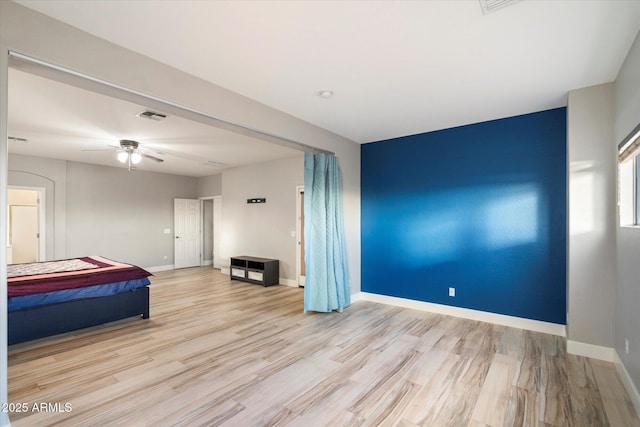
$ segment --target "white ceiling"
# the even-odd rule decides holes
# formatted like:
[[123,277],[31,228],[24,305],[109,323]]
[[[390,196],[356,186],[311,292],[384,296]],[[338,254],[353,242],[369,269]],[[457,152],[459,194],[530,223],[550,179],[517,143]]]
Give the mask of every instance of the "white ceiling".
[[[361,143],[369,142],[564,106],[568,90],[614,81],[640,26],[640,1],[556,0],[525,0],[483,16],[478,0],[438,1],[180,1],[15,0],[20,3],[93,34]],[[328,100],[317,95],[320,90],[333,90],[334,96]],[[225,161],[221,156],[212,160]]]
[[162,164],[145,159],[135,168],[143,170],[188,176],[206,176],[218,173],[225,168],[245,165],[299,155],[295,150],[172,115],[161,121],[156,121],[138,117],[145,107],[41,77],[14,69],[9,69],[9,98],[8,128],[9,136],[27,139],[27,143],[9,140],[9,149],[11,153],[77,161],[86,163],[120,167],[126,167],[116,160],[116,151],[120,138],[138,141],[143,152],[162,159]]

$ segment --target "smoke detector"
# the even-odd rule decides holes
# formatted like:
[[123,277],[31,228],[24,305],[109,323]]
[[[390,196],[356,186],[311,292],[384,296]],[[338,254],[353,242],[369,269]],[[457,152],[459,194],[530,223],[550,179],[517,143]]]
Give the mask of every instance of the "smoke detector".
[[165,114],[149,110],[145,110],[137,114],[138,117],[145,118],[157,121],[163,120],[163,119],[167,118],[167,115]]
[[503,8],[521,1],[522,0],[479,0],[482,11],[483,14],[487,14]]

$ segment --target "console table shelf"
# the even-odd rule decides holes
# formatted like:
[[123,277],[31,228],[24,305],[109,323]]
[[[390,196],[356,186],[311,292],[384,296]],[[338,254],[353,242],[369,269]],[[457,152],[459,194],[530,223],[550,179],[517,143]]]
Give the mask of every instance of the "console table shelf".
[[230,279],[237,280],[258,284],[265,286],[276,285],[279,283],[279,260],[246,256],[236,256],[230,258]]

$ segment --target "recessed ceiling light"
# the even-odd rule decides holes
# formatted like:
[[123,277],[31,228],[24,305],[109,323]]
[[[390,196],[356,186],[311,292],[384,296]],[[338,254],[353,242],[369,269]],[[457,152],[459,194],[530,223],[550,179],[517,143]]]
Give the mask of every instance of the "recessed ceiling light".
[[333,91],[327,90],[323,90],[319,92],[318,95],[323,98],[331,98],[333,95]]

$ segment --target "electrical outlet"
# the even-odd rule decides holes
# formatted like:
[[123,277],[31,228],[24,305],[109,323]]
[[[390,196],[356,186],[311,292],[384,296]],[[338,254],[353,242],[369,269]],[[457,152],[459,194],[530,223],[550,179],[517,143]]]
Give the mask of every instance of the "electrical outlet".
[[628,355],[629,353],[629,342],[628,338],[625,338],[625,354]]
[[449,291],[448,295],[451,297],[455,297],[455,288],[453,287],[449,287]]

